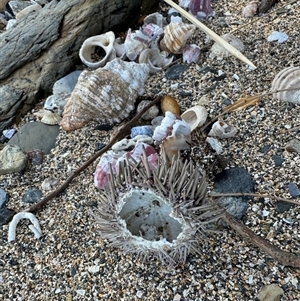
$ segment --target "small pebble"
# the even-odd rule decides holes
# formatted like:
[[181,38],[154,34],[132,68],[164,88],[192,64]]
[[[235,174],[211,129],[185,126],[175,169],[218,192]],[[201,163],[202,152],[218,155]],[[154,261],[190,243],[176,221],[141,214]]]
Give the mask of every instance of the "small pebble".
[[182,75],[189,67],[185,65],[177,64],[170,67],[166,70],[165,77],[170,80],[174,80],[179,79]]
[[297,184],[295,184],[291,182],[291,183],[288,184],[288,189],[291,196],[294,197],[300,196],[300,191],[298,187],[295,185]]
[[30,203],[28,204],[36,203],[40,200],[43,194],[39,189],[35,188],[30,188],[32,189],[28,189],[23,196],[22,201],[25,203]]

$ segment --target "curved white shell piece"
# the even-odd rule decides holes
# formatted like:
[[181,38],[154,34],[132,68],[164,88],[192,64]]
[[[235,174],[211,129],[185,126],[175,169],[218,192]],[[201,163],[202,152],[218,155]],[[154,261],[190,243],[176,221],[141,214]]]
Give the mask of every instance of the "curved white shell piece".
[[184,121],[188,123],[191,128],[192,131],[198,127],[203,125],[206,121],[208,116],[208,113],[205,107],[203,106],[195,106],[191,108],[190,108],[183,113],[182,113],[181,117]]

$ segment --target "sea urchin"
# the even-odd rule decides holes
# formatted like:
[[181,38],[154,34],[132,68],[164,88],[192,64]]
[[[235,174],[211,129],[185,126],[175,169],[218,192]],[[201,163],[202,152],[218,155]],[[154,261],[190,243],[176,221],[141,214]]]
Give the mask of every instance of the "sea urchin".
[[104,191],[99,191],[100,197],[97,210],[92,213],[99,227],[101,239],[106,239],[110,242],[110,246],[122,248],[124,252],[136,253],[143,260],[147,260],[152,256],[167,264],[173,264],[185,262],[188,253],[199,253],[205,232],[209,231],[208,224],[219,217],[220,211],[205,200],[206,192],[206,184],[203,171],[190,161],[183,162],[181,158],[175,158],[170,162],[164,154],[160,157],[157,168],[150,168],[144,152],[141,164],[133,164],[125,161],[119,168],[118,176],[111,173],[109,183],[111,189]]

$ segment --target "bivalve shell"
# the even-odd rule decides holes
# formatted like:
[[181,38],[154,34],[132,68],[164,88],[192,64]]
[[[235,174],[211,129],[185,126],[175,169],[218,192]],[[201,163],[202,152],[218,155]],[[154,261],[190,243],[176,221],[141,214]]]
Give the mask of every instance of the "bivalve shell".
[[181,118],[187,122],[191,128],[192,131],[198,127],[203,125],[206,121],[208,116],[208,113],[205,107],[203,106],[198,106],[200,105],[187,109],[181,116]]
[[290,102],[293,103],[300,104],[300,67],[292,67],[294,66],[283,69],[282,71],[281,71],[275,76],[273,82],[272,80],[271,90],[274,91],[285,89],[291,89],[295,88],[295,90],[284,91],[275,93],[274,92],[273,97],[282,101]]
[[165,29],[164,36],[160,43],[160,46],[163,51],[168,51],[166,52],[177,54],[182,52],[182,49],[185,45],[187,41],[192,35],[194,32],[196,28],[196,26],[192,24],[189,24],[181,22],[171,22]]
[[161,101],[161,109],[164,114],[165,114],[166,111],[169,111],[176,115],[180,115],[180,109],[178,103],[176,99],[170,96],[167,95],[163,97]]

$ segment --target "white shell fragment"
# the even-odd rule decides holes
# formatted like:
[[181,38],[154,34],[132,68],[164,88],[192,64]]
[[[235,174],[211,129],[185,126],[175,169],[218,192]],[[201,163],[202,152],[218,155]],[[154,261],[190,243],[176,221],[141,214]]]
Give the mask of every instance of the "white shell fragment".
[[[215,58],[219,60],[221,60],[230,56],[230,54],[224,47],[217,43],[215,43],[212,47],[209,56],[209,58]],[[231,34],[225,34],[220,37],[222,38],[226,41],[232,46],[235,47],[238,51],[243,52],[244,50],[244,45],[242,41],[238,38],[235,36]]]
[[208,134],[208,136],[212,136],[222,138],[228,138],[233,137],[236,133],[237,132],[236,128],[221,121],[217,121],[213,124],[212,128]]
[[282,32],[275,31],[273,32],[267,37],[267,41],[270,42],[277,41],[278,44],[280,44],[288,40],[288,35],[286,33]]
[[200,55],[200,51],[201,51],[199,46],[195,44],[188,44],[184,46],[182,52],[183,58],[183,62],[185,62],[189,64],[192,63],[197,63],[199,59]]
[[275,91],[285,89],[299,88],[298,89],[278,92],[273,94],[273,97],[282,101],[300,104],[300,67],[295,67],[291,66],[291,67],[286,68],[279,72],[274,78],[271,85],[271,91]]
[[53,111],[44,109],[43,112],[43,116],[41,120],[42,123],[49,125],[54,125],[59,124],[59,123],[61,120],[62,119],[60,115],[57,111]]
[[153,138],[146,135],[138,135],[133,138],[129,139],[125,138],[119,141],[112,146],[112,150],[117,151],[126,150],[133,147],[137,144],[141,142],[151,145],[153,142]]
[[28,212],[19,212],[18,214],[14,215],[14,216],[10,224],[9,225],[8,238],[8,242],[14,241],[16,237],[16,228],[18,224],[21,219],[28,219],[31,221],[32,225],[29,226],[29,227],[34,234],[37,239],[38,239],[42,236],[42,232],[38,221],[37,219],[32,213]]
[[[110,31],[103,34],[91,37],[84,41],[84,42],[80,49],[79,54],[81,61],[87,66],[94,69],[104,66],[108,61],[116,57],[114,47],[115,34],[111,31]],[[98,62],[95,57],[95,52],[97,47],[102,48],[105,53],[104,57]]]
[[167,25],[167,23],[165,19],[161,13],[155,12],[145,17],[144,21],[144,25],[150,24],[154,24],[160,26],[158,27],[162,28]]
[[184,112],[181,116],[181,117],[184,121],[188,123],[191,128],[191,131],[195,130],[196,128],[201,126],[205,123],[207,119],[208,113],[205,107],[203,106],[195,106],[191,108],[190,108]]
[[148,48],[151,42],[151,39],[142,32],[143,31],[137,30],[133,33],[129,27],[124,44],[125,52],[128,59],[132,61],[136,59],[141,52],[145,49]]
[[222,153],[222,146],[220,142],[216,139],[212,137],[207,137],[206,140],[209,144],[213,150],[215,150],[218,155]]
[[247,6],[243,8],[242,13],[243,16],[246,17],[252,17],[257,13],[259,2],[257,1],[251,1]]

